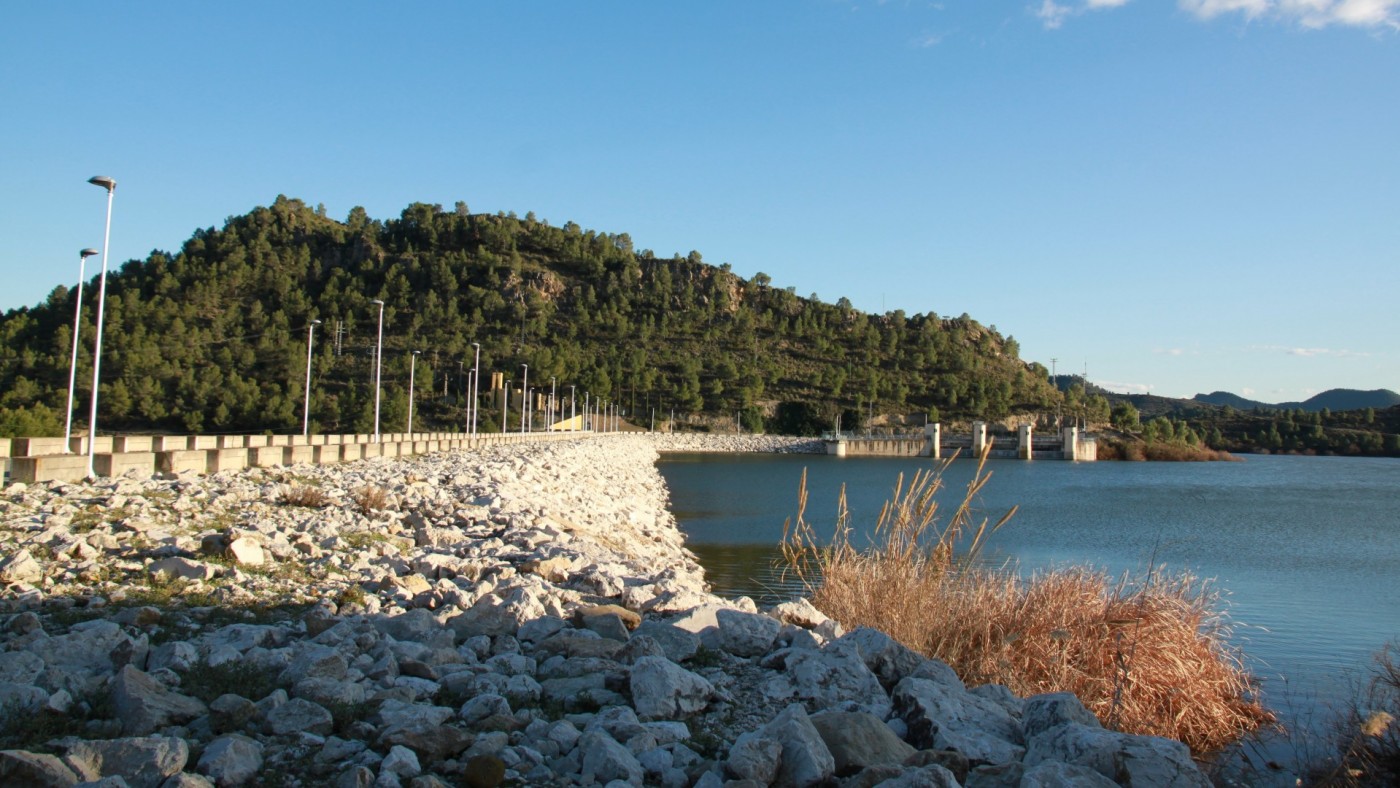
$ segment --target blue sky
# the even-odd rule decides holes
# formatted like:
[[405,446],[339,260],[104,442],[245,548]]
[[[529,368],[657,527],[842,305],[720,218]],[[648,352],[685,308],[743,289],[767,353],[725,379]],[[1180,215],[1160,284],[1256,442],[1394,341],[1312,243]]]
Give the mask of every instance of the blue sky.
[[34,304],[76,277],[77,250],[100,245],[105,198],[88,176],[116,177],[112,264],[179,247],[193,232],[288,194],[342,218],[356,205],[389,219],[414,201],[518,213],[620,234],[661,255],[699,250],[707,261],[832,301],[846,295],[861,309],[970,315],[1018,339],[1024,358],[1080,372],[1113,389],[1181,396],[1221,389],[1268,401],[1299,399],[1326,388],[1400,388],[1400,0],[946,0],[942,2],[468,3],[17,3],[6,6],[0,36],[0,309]]

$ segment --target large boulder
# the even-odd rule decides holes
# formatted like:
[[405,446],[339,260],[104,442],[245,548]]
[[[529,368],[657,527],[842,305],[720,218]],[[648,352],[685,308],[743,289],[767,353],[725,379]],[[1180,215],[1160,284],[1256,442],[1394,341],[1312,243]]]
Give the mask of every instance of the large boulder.
[[209,743],[200,757],[196,768],[199,773],[207,776],[220,787],[245,785],[255,777],[263,766],[263,744],[249,737],[238,734],[230,734],[218,738]]
[[764,786],[770,785],[776,776],[781,761],[783,749],[782,743],[757,731],[750,731],[739,736],[731,747],[725,765],[726,772],[736,780],[745,780]]
[[834,759],[837,777],[845,777],[853,775],[868,767],[902,764],[918,750],[901,739],[879,718],[866,712],[840,712],[828,711],[812,715],[811,720]]
[[903,645],[882,631],[862,626],[839,638],[837,642],[854,644],[858,649],[865,664],[878,678],[887,691],[891,689],[903,679],[912,675],[927,660],[923,656]]
[[1071,723],[1075,723],[1091,727],[1102,727],[1099,721],[1073,693],[1061,692],[1037,695],[1026,699],[1023,706],[1021,721],[1023,732],[1027,740],[1060,725]]
[[835,775],[835,761],[830,751],[801,704],[791,704],[760,730],[760,736],[778,741],[783,751],[776,779],[773,785],[783,788],[804,788],[829,782]]
[[719,648],[737,656],[746,657],[762,656],[771,650],[782,628],[782,623],[766,615],[724,608],[716,611],[718,630],[717,644]]
[[1078,723],[1065,723],[1043,732],[1030,739],[1023,763],[1030,769],[1045,761],[1058,761],[1087,767],[1123,786],[1151,786],[1165,788],[1206,788],[1211,783],[1191,759],[1189,749],[1180,742],[1159,737],[1125,734]]
[[892,694],[895,710],[909,728],[909,742],[922,749],[951,749],[962,753],[974,764],[997,764],[1020,759],[1025,752],[1020,724],[1005,708],[993,701],[973,695],[953,685],[930,679],[911,677],[900,681]]
[[80,779],[72,770],[55,756],[48,754],[41,754],[18,750],[0,751],[0,785],[33,786],[37,788],[68,788],[78,783]]
[[149,675],[127,664],[118,672],[112,684],[112,700],[124,733],[129,736],[144,736],[166,726],[182,724],[205,714],[208,710],[204,703],[195,698],[176,693],[166,688]]
[[93,781],[115,776],[122,777],[131,788],[157,788],[168,778],[183,771],[190,753],[187,743],[181,738],[155,736],[102,740],[79,741],[67,750],[65,759],[82,780]]
[[795,649],[786,656],[786,672],[797,696],[812,712],[849,703],[882,719],[888,716],[891,706],[889,699],[877,677],[866,665],[854,644],[838,641],[823,649]]
[[715,689],[709,681],[660,656],[645,656],[636,660],[630,672],[630,687],[634,706],[639,717],[644,720],[669,720],[683,718],[704,710]]
[[580,737],[578,747],[582,755],[582,775],[585,783],[591,780],[601,784],[606,784],[616,780],[635,786],[642,786],[645,775],[645,770],[635,756],[625,747],[602,730],[590,730]]

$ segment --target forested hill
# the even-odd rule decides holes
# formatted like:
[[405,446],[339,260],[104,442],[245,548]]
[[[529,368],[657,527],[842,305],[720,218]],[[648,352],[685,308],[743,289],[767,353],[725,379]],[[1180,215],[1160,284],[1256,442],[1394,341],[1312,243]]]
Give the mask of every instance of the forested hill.
[[[528,364],[531,385],[571,385],[618,403],[643,419],[650,411],[758,416],[760,406],[782,401],[808,403],[823,420],[843,410],[903,415],[937,409],[936,416],[997,418],[1009,412],[1045,409],[1058,398],[1042,366],[1019,361],[1015,342],[965,315],[947,320],[932,313],[864,315],[843,299],[831,305],[774,285],[761,273],[748,280],[703,262],[699,253],[665,258],[633,249],[629,237],[506,215],[470,214],[466,206],[410,205],[397,220],[374,221],[357,207],[342,224],[294,199],[278,197],[272,206],[228,219],[222,229],[198,230],[178,254],[156,251],[109,274],[99,422],[103,429],[227,432],[300,428],[308,328],[314,318],[324,322],[316,329],[312,379],[312,428],[322,431],[367,431],[373,426],[372,358],[378,313],[371,299],[384,299],[384,429],[400,430],[406,414],[410,351],[418,349],[415,425],[422,430],[462,426],[463,370],[471,370],[473,342],[481,342],[482,392],[496,370],[519,385],[522,364]],[[75,293],[60,286],[39,306],[10,311],[0,319],[0,421],[12,432],[62,431]],[[78,402],[87,402],[96,296],[94,277],[83,300]]]

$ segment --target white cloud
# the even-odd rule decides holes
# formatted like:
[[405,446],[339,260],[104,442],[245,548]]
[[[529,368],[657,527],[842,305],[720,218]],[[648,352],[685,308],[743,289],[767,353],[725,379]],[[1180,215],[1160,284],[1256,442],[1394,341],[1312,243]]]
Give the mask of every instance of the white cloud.
[[1372,356],[1372,352],[1364,351],[1355,351],[1347,349],[1310,347],[1274,345],[1253,345],[1245,349],[1251,352],[1274,353],[1282,353],[1303,358],[1329,357],[1336,358],[1368,358]]
[[1042,4],[1034,13],[1039,18],[1046,29],[1057,29],[1062,26],[1066,18],[1090,11],[1117,8],[1125,5],[1131,0],[1082,0],[1072,5],[1058,3],[1053,0],[1042,0]]
[[1037,17],[1041,20],[1046,29],[1057,29],[1062,26],[1065,17],[1071,13],[1071,9],[1067,6],[1060,5],[1051,0],[1043,0],[1041,7],[1035,12]]
[[1186,354],[1182,348],[1169,348],[1167,349],[1158,349],[1154,350],[1154,353],[1164,355],[1178,357]]
[[1250,387],[1246,387],[1242,389],[1242,395],[1245,397],[1252,397],[1255,393],[1255,389]]
[[913,39],[911,43],[915,48],[930,48],[938,45],[942,43],[946,36],[944,33],[923,33]]
[[1179,7],[1199,19],[1208,20],[1227,14],[1241,14],[1248,20],[1264,17],[1269,17],[1297,24],[1305,28],[1315,29],[1335,25],[1376,28],[1385,27],[1400,30],[1400,0],[1178,0]]
[[1095,381],[1095,384],[1105,389],[1116,393],[1131,394],[1148,394],[1155,388],[1155,384],[1129,383],[1106,381]]

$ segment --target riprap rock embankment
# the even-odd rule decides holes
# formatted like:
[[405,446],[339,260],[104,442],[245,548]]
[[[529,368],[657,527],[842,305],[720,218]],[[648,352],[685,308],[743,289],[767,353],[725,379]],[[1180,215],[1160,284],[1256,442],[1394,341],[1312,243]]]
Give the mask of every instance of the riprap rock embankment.
[[8,488],[2,499],[0,699],[9,747],[0,757],[2,784],[180,786],[285,784],[352,786],[527,785],[850,786],[1207,785],[1178,743],[1106,731],[1069,695],[1017,698],[1000,686],[966,688],[946,665],[920,656],[871,629],[848,632],[801,600],[759,612],[751,601],[712,597],[669,512],[654,445],[645,438],[611,437],[456,454],[161,480],[123,480]]

